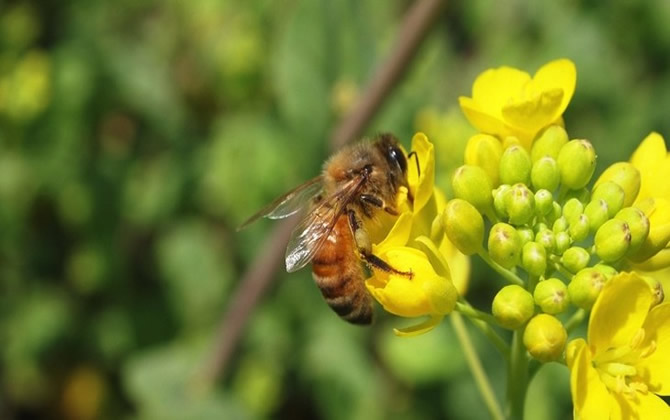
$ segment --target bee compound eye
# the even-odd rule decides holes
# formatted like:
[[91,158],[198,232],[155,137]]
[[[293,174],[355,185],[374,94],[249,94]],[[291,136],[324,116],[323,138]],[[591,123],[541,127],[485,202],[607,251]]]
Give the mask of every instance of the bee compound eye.
[[403,173],[405,173],[407,169],[407,161],[405,156],[403,152],[399,148],[395,146],[391,146],[388,150],[388,157],[390,161],[395,162],[399,166]]

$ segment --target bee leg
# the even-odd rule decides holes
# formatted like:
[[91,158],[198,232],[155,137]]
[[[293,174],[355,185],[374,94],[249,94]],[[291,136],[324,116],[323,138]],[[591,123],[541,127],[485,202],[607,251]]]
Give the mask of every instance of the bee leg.
[[386,206],[383,200],[373,195],[367,194],[362,194],[360,197],[361,200],[368,204],[370,204],[376,207],[383,208],[384,211],[394,216],[398,216],[399,212],[395,209],[391,207]]
[[414,273],[401,271],[394,268],[379,257],[372,253],[372,246],[367,232],[363,229],[358,217],[353,209],[348,209],[348,217],[350,226],[360,255],[369,266],[385,271],[405,276],[411,279]]

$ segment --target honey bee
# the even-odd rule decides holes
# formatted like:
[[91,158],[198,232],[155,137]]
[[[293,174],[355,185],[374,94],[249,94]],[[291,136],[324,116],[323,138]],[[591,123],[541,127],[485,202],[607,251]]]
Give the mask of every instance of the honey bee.
[[361,260],[371,267],[412,277],[412,273],[399,271],[372,253],[372,246],[368,233],[364,228],[363,221],[372,218],[381,210],[393,215],[399,214],[394,206],[400,186],[408,187],[407,174],[408,158],[400,148],[397,138],[390,134],[380,134],[371,141],[365,141],[345,147],[325,162],[321,175],[306,182],[275,200],[246,221],[240,229],[261,218],[280,219],[293,215],[306,207],[308,211],[293,231],[286,250],[286,271],[295,272],[311,262],[314,279],[328,305],[343,319],[354,324],[367,325],[372,323],[373,315],[372,299],[365,286]]

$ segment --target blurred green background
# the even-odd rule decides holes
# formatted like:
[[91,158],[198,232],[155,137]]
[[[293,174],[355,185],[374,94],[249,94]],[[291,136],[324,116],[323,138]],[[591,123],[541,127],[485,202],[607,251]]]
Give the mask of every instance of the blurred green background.
[[[208,393],[194,379],[211,355],[217,325],[243,272],[260,250],[273,223],[264,221],[238,234],[234,227],[272,198],[316,174],[329,151],[328,136],[391,49],[400,23],[411,2],[405,0],[177,1],[18,0],[0,2],[0,419],[257,419],[472,419],[487,418],[448,321],[426,336],[403,340],[392,335],[392,328],[406,323],[380,311],[376,326],[364,330],[341,322],[322,301],[307,269],[290,275],[281,272],[251,318],[228,369]],[[570,136],[591,139],[599,153],[599,167],[626,158],[651,129],[670,136],[670,4],[665,0],[605,2],[594,1],[449,1],[412,63],[406,78],[396,87],[366,132],[393,131],[407,146],[414,130],[423,129],[437,145],[438,184],[448,190],[449,171],[461,163],[463,146],[471,131],[457,107],[457,95],[468,95],[476,74],[489,67],[512,65],[532,73],[547,60],[570,57],[579,68],[576,94],[564,117]],[[566,369],[546,365],[530,387],[528,418],[564,419],[571,415]],[[497,282],[492,273],[475,262],[469,299],[486,310]],[[503,380],[502,359],[475,330],[473,336],[501,397]]]

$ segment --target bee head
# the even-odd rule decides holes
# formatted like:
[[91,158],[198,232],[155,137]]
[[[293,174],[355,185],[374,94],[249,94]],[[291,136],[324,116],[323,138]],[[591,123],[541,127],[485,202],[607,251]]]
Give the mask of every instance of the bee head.
[[391,168],[398,168],[404,176],[407,171],[407,159],[397,140],[392,134],[385,133],[381,135],[378,143],[387,161]]

